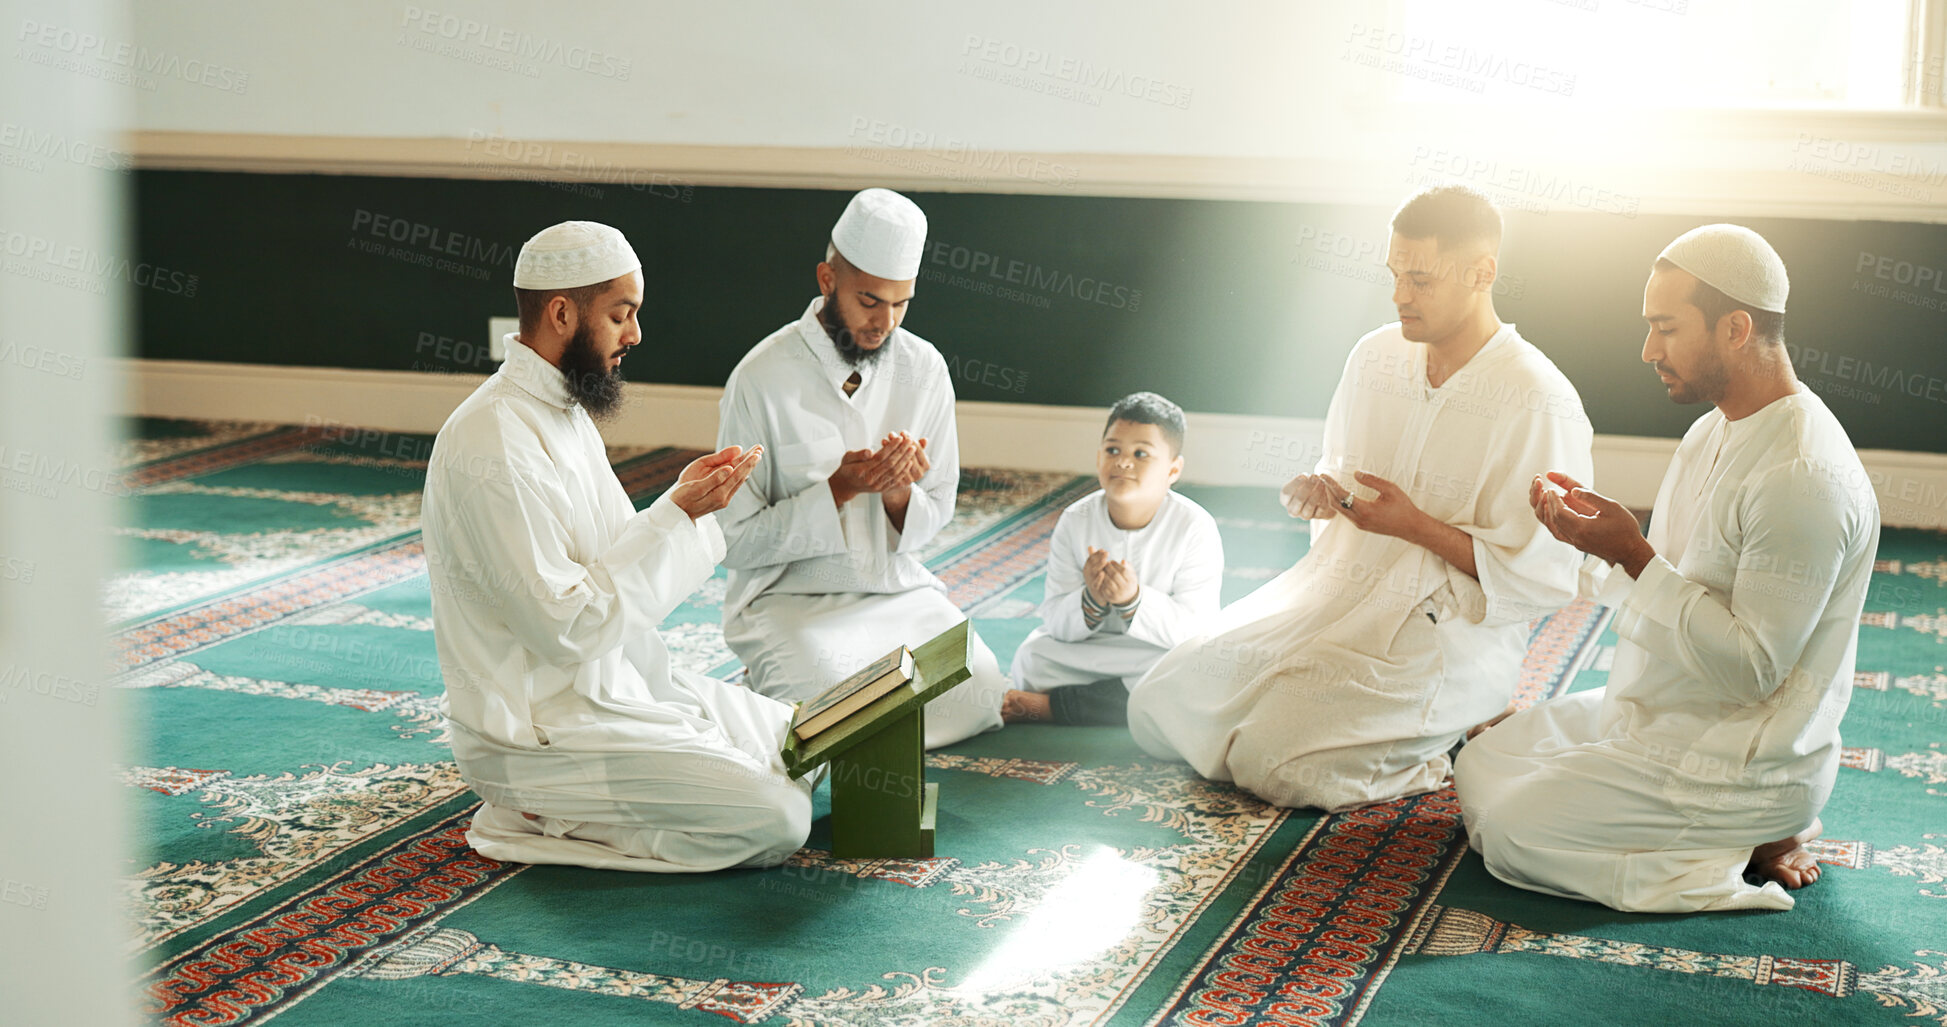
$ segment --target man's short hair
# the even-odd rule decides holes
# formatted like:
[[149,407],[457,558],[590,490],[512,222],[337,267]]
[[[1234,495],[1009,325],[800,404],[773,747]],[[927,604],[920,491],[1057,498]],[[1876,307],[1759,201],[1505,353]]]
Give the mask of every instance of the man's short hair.
[[1158,426],[1172,450],[1172,457],[1180,454],[1185,434],[1186,424],[1184,413],[1178,405],[1156,393],[1144,391],[1128,395],[1117,401],[1110,412],[1103,431],[1104,438],[1117,421]]
[[1452,250],[1482,243],[1490,253],[1497,253],[1503,229],[1501,216],[1492,203],[1479,191],[1463,185],[1444,185],[1426,189],[1407,200],[1394,215],[1391,223],[1394,233],[1410,239],[1435,238],[1441,250]]
[[521,333],[527,334],[537,329],[551,298],[557,295],[565,296],[576,310],[579,317],[586,317],[591,304],[605,292],[610,283],[603,282],[570,289],[514,289]]
[[[1782,343],[1784,339],[1784,313],[1758,310],[1748,304],[1739,302],[1713,286],[1696,278],[1689,301],[1703,313],[1706,330],[1713,331],[1723,317],[1737,310],[1744,310],[1751,317],[1753,338],[1766,343]],[[1653,265],[1655,271],[1684,270],[1667,258],[1658,258]]]

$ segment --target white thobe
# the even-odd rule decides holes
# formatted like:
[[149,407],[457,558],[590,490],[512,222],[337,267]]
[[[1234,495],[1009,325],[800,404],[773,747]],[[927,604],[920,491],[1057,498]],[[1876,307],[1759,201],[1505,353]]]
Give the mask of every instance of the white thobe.
[[[1039,610],[1042,623],[1022,642],[1014,657],[1010,674],[1016,688],[1037,692],[1118,677],[1129,688],[1171,648],[1195,636],[1219,607],[1224,561],[1221,537],[1214,519],[1195,502],[1171,490],[1147,525],[1133,530],[1118,528],[1110,517],[1105,494],[1099,490],[1072,503],[1063,512],[1051,535],[1044,598]],[[1093,630],[1087,624],[1082,601],[1085,588],[1083,574],[1089,547],[1106,551],[1111,559],[1125,561],[1139,580],[1139,601],[1132,619],[1110,610]]]
[[1658,553],[1636,579],[1591,557],[1584,589],[1618,609],[1613,627],[1619,639],[1606,688],[1565,696],[1520,712],[1467,744],[1457,764],[1456,784],[1472,842],[1496,878],[1534,890],[1640,912],[1792,907],[1794,899],[1777,883],[1749,884],[1741,876],[1754,848],[1810,827],[1830,795],[1840,760],[1839,725],[1850,698],[1857,631],[1879,533],[1877,501],[1844,429],[1815,394],[1802,390],[1734,422],[1713,409],[1696,421],[1681,441],[1655,502],[1648,538]]
[[[953,393],[947,364],[930,342],[896,327],[873,360],[854,366],[845,362],[817,319],[821,296],[800,317],[757,344],[732,371],[721,402],[719,445],[764,445],[765,458],[721,515],[730,572],[724,611],[725,640],[746,666],[748,686],[788,702],[807,699],[900,645],[916,646],[965,619],[917,554],[952,518],[960,478]],[[883,437],[896,430],[927,439],[928,471],[912,488],[902,528],[893,528],[879,493],[864,493],[837,507],[828,480],[847,450],[877,450]],[[925,741],[930,749],[999,727],[1006,680],[986,643],[971,635],[970,678],[927,705]],[[856,370],[862,382],[848,398],[842,385]]]
[[422,518],[436,641],[456,759],[462,776],[485,802],[468,833],[469,844],[492,859],[652,871],[694,871],[779,863],[802,844],[810,828],[810,785],[787,778],[779,754],[790,708],[732,685],[673,667],[656,625],[711,575],[724,545],[713,516],[692,520],[666,495],[636,512],[607,459],[601,436],[557,369],[510,334],[505,364],[456,409],[439,432],[428,465]]
[[1361,495],[1372,495],[1351,477],[1359,469],[1398,484],[1422,511],[1470,535],[1478,580],[1419,545],[1363,531],[1343,518],[1314,521],[1312,546],[1294,567],[1222,612],[1209,632],[1169,652],[1131,693],[1129,721],[1136,741],[1155,756],[1184,759],[1207,778],[1230,780],[1276,805],[1343,809],[1437,788],[1449,773],[1448,751],[1469,728],[1506,708],[1519,675],[1531,622],[1574,598],[1579,555],[1536,523],[1527,500],[1531,478],[1553,468],[1590,482],[1592,432],[1574,388],[1545,356],[1506,325],[1437,390],[1425,378],[1425,347],[1405,340],[1396,322],[1366,335],[1352,350],[1328,411],[1319,469]]

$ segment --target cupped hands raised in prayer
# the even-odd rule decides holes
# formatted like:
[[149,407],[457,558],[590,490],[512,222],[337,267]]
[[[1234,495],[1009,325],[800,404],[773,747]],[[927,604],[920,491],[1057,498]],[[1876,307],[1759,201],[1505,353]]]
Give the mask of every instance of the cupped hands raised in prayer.
[[1375,534],[1418,541],[1431,518],[1419,508],[1401,487],[1388,479],[1358,470],[1353,476],[1355,481],[1374,492],[1375,496],[1354,498],[1354,494],[1328,476],[1322,476],[1331,498],[1329,505],[1362,530]]
[[733,445],[694,460],[684,468],[670,494],[673,502],[694,520],[724,508],[761,460],[763,446],[754,446],[746,450],[742,446]]
[[1287,483],[1281,491],[1281,499],[1286,509],[1292,516],[1308,520],[1328,519],[1335,515],[1338,508],[1330,485],[1335,484],[1327,474],[1300,474]]
[[1537,519],[1558,539],[1581,551],[1621,566],[1634,579],[1657,553],[1643,535],[1636,517],[1620,503],[1585,487],[1565,474],[1552,471],[1532,479],[1529,498]]
[[1283,496],[1286,507],[1295,516],[1311,519],[1323,519],[1342,516],[1357,528],[1368,533],[1402,539],[1428,549],[1471,577],[1479,578],[1471,536],[1420,508],[1406,490],[1391,480],[1363,471],[1354,471],[1352,480],[1374,493],[1368,497],[1359,497],[1328,474],[1299,475],[1285,486]]
[[1281,494],[1285,507],[1293,516],[1310,520],[1329,519],[1342,514],[1360,529],[1376,534],[1407,538],[1416,538],[1416,530],[1427,516],[1398,485],[1377,475],[1356,470],[1353,480],[1376,493],[1371,498],[1354,498],[1354,494],[1329,474],[1301,474],[1286,484]]
[[1111,560],[1107,551],[1090,546],[1083,570],[1085,587],[1098,603],[1107,606],[1122,606],[1134,601],[1139,593],[1139,579],[1125,561]]
[[914,437],[905,432],[892,432],[885,437],[877,451],[861,449],[847,452],[829,479],[835,502],[841,506],[859,494],[900,492],[921,479],[932,467],[925,454],[927,439]]

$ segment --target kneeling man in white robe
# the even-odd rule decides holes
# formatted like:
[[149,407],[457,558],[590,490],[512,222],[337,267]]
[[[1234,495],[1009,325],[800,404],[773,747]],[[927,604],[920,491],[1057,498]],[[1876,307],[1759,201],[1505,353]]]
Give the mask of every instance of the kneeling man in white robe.
[[1841,759],[1839,724],[1850,700],[1857,632],[1879,534],[1878,504],[1856,453],[1834,415],[1796,377],[1782,338],[1787,282],[1784,264],[1762,237],[1739,226],[1712,224],[1682,235],[1659,256],[1645,290],[1643,313],[1650,326],[1643,352],[1677,403],[1713,403],[1683,437],[1659,490],[1647,539],[1628,510],[1561,473],[1532,483],[1534,515],[1557,536],[1589,554],[1584,590],[1615,607],[1619,640],[1606,688],[1563,696],[1510,716],[1466,744],[1458,760],[1456,782],[1471,840],[1493,875],[1510,884],[1639,913],[1793,906],[1792,890],[1818,878],[1818,865],[1803,843],[1814,838]]
[[484,801],[466,837],[481,854],[499,860],[646,871],[699,871],[778,864],[803,844],[811,820],[810,783],[788,778],[778,754],[792,709],[742,688],[674,667],[656,628],[660,621],[710,576],[724,549],[715,517],[760,459],[760,451],[734,447],[694,461],[649,508],[636,512],[608,460],[593,418],[610,414],[621,397],[620,363],[641,338],[636,316],[644,298],[640,263],[621,232],[599,224],[569,221],[540,232],[521,248],[514,277],[521,331],[506,338],[507,360],[445,421],[429,459],[422,515],[435,633],[455,757],[464,780]]
[[1588,469],[1593,436],[1576,392],[1549,359],[1496,316],[1492,298],[1501,228],[1499,214],[1479,192],[1444,186],[1418,194],[1395,214],[1388,258],[1400,321],[1373,331],[1354,346],[1328,410],[1318,473],[1301,475],[1286,486],[1287,509],[1311,520],[1312,546],[1293,568],[1220,613],[1213,630],[1172,650],[1137,684],[1129,699],[1129,724],[1137,742],[1155,756],[1184,759],[1206,778],[1229,780],[1278,806],[1344,809],[1439,788],[1450,772],[1449,752],[1468,728],[1507,708],[1518,678],[1531,622],[1574,598],[1577,554],[1536,524],[1526,501],[1527,481],[1557,463]]
[[[953,516],[959,473],[953,390],[946,361],[930,343],[900,326],[914,294],[926,232],[925,216],[909,199],[885,189],[868,189],[854,196],[835,227],[825,261],[815,268],[820,292],[800,317],[757,344],[733,370],[722,398],[719,437],[762,444],[768,457],[722,515],[731,571],[724,609],[725,640],[746,666],[749,687],[788,702],[807,699],[901,645],[916,646],[966,619],[918,555]],[[969,664],[973,676],[925,707],[925,745],[937,748],[1000,727],[1006,680],[991,649],[973,634]]]

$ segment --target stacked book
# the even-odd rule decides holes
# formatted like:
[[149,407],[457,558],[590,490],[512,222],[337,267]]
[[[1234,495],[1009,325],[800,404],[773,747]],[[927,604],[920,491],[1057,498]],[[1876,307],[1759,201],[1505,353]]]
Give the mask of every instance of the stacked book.
[[792,721],[792,731],[800,741],[808,740],[881,697],[911,682],[914,676],[914,659],[911,650],[902,646],[857,673],[841,681],[799,705]]

